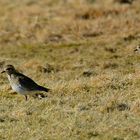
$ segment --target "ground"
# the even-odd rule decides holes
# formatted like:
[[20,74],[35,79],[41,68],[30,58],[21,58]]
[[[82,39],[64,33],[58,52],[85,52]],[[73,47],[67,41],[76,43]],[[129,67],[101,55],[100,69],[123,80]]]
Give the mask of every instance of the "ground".
[[0,74],[0,139],[15,140],[89,140],[138,140],[140,136],[140,54],[133,51],[140,42],[140,7],[139,0],[135,0],[131,3],[127,3],[119,0],[40,0],[0,0],[0,63],[1,71],[5,64],[12,64],[21,72],[35,80],[39,84],[51,89],[46,98],[40,99],[30,97],[28,101],[25,101],[24,97],[18,94],[12,92],[5,74]]

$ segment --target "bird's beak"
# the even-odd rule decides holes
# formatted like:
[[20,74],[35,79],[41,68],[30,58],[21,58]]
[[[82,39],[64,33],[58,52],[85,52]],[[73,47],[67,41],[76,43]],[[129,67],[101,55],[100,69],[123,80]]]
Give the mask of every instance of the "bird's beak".
[[5,73],[5,71],[0,72],[3,73]]

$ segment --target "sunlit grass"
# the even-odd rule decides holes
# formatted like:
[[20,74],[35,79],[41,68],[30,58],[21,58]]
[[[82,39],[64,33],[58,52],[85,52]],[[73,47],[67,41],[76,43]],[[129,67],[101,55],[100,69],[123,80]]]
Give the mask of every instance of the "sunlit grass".
[[46,98],[40,100],[32,97],[26,102],[23,96],[12,92],[5,74],[0,74],[0,96],[1,100],[0,111],[0,139],[28,140],[39,140],[54,139],[58,140],[67,139],[75,140],[79,139],[83,140],[86,139],[109,140],[139,139],[140,135],[140,129],[139,125],[140,119],[140,85],[140,73],[139,71],[140,67],[139,63],[140,59],[140,55],[133,52],[133,50],[140,41],[140,28],[139,24],[140,16],[140,10],[139,1],[134,1],[132,5],[119,3],[112,0],[102,1],[89,0],[65,1],[47,0],[49,1],[27,0],[19,1],[1,0],[0,5],[0,65],[1,71],[4,64],[12,64],[20,71],[34,80],[38,83],[51,89]]

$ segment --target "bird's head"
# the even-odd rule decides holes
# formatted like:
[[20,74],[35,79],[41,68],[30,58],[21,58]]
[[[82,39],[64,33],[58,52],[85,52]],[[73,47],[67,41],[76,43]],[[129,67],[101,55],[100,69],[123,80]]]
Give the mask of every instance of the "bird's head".
[[136,49],[134,49],[134,52],[139,52],[140,54],[140,45],[137,45]]
[[11,74],[16,72],[16,71],[13,65],[7,65],[3,68],[5,69],[0,73],[6,73],[10,75]]

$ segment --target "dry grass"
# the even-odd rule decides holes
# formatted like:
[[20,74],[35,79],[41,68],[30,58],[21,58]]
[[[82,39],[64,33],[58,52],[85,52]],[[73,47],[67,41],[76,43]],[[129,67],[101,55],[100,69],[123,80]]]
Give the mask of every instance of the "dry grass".
[[136,45],[140,43],[140,9],[139,0],[135,0],[132,4],[125,4],[117,2],[113,0],[60,0],[62,1],[54,0],[21,0],[23,1],[16,0],[12,1],[8,0],[0,0],[0,59],[0,68],[5,64],[10,63],[17,67],[20,71],[36,80],[40,84],[52,89],[47,98],[41,100],[32,98],[26,102],[21,95],[12,93],[7,79],[5,75],[0,75],[0,95],[1,101],[0,112],[0,139],[17,140],[60,140],[65,139],[78,140],[92,139],[101,140],[136,140],[140,138],[140,70],[139,62],[140,54],[134,54],[133,50]]

